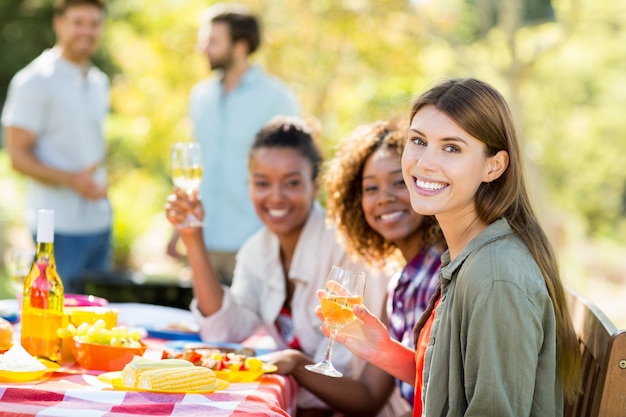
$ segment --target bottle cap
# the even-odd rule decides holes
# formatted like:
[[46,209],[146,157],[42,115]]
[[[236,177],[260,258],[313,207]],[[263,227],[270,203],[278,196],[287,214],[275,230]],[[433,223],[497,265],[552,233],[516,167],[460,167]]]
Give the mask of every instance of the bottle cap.
[[46,243],[54,243],[54,210],[48,209],[40,209],[38,213],[37,242]]

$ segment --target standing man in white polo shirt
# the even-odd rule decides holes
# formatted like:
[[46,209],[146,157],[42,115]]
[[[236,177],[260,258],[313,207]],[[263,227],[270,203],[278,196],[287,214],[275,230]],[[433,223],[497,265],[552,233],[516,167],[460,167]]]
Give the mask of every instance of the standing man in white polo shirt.
[[102,35],[105,13],[105,0],[57,0],[55,4],[54,29],[57,41],[53,48],[45,51],[12,78],[2,116],[4,135],[13,168],[28,177],[26,223],[35,232],[37,209],[46,208],[55,210],[55,255],[59,273],[64,283],[66,293],[82,292],[81,276],[85,271],[102,272],[109,268],[112,216],[111,207],[107,197],[107,182],[105,166],[106,146],[103,131],[103,123],[109,109],[109,81],[105,74],[91,64],[91,59]]

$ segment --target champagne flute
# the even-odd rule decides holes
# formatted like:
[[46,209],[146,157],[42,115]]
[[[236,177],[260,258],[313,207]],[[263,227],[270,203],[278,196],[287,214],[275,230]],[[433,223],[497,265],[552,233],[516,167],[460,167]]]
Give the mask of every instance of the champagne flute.
[[329,342],[324,360],[312,365],[306,365],[305,368],[314,372],[333,377],[340,377],[344,375],[335,369],[331,361],[332,350],[338,330],[351,322],[356,318],[353,312],[353,305],[362,304],[365,285],[365,272],[360,272],[350,271],[333,265],[326,279],[325,287],[326,295],[321,301],[321,309],[324,320],[327,326],[330,330]]
[[[172,146],[170,156],[170,166],[171,174],[174,185],[183,190],[190,196],[199,189],[200,184],[202,177],[203,167],[201,157],[201,148],[199,143],[195,142],[177,142]],[[202,227],[202,222],[190,212],[183,223],[178,226],[179,228],[190,227]]]
[[35,255],[35,251],[26,249],[13,248],[7,252],[5,258],[10,280],[10,284],[15,293],[18,304],[21,300],[25,279],[30,271]]

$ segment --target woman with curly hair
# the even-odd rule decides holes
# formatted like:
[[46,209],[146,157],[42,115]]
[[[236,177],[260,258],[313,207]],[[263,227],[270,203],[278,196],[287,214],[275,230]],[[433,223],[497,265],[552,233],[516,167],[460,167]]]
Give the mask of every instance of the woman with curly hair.
[[[394,122],[379,121],[358,127],[350,136],[341,142],[334,157],[327,166],[325,184],[328,192],[327,215],[336,224],[341,239],[349,253],[356,255],[377,267],[402,269],[390,282],[388,299],[383,314],[383,320],[387,317],[391,337],[413,349],[413,327],[426,308],[437,286],[441,255],[445,249],[445,241],[434,217],[421,215],[412,210],[409,193],[402,176],[401,157],[406,137],[406,127]],[[394,387],[393,377],[371,365],[366,366],[358,381],[324,378],[303,369],[307,359],[292,351],[290,361],[278,362],[282,372],[291,372],[299,382],[342,413],[353,415],[376,415],[389,399]],[[398,379],[398,385],[405,400],[393,401],[393,408],[408,412],[413,403],[414,386]]]

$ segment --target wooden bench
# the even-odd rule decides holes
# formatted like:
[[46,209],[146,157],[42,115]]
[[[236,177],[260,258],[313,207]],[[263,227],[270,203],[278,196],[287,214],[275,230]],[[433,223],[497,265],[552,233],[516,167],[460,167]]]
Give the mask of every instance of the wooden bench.
[[618,330],[612,322],[594,304],[572,289],[567,289],[568,302],[574,325],[575,330],[578,336],[583,357],[582,392],[572,404],[566,403],[564,417],[626,417],[626,330]]

